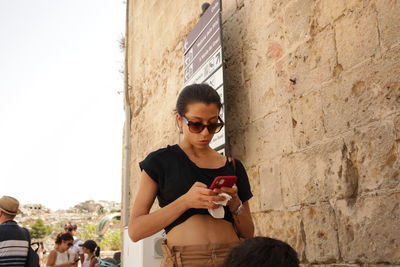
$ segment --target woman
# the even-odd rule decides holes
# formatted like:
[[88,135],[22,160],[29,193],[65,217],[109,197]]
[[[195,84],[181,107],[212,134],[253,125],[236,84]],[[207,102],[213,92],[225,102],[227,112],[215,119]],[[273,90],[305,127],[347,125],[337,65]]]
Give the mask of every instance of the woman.
[[[184,88],[178,98],[176,105],[176,119],[183,136],[182,141],[178,144],[157,150],[151,153],[139,164],[142,171],[138,191],[132,206],[129,224],[129,236],[135,242],[158,232],[164,228],[167,234],[167,240],[163,246],[164,256],[161,266],[216,266],[221,264],[231,248],[239,244],[240,238],[248,238],[253,237],[254,227],[250,213],[248,201],[252,196],[248,179],[245,169],[239,160],[232,160],[221,155],[209,146],[214,134],[222,129],[223,123],[219,116],[222,105],[220,98],[216,91],[206,84],[194,84]],[[208,188],[216,176],[226,176],[233,175],[237,176],[236,186],[212,190]],[[225,213],[223,219],[217,219],[211,216],[207,209],[216,209],[220,205],[213,203],[225,200],[219,193],[226,193],[231,197],[224,209]],[[149,213],[156,196],[161,208],[153,212]]]
[[69,258],[68,249],[73,246],[73,236],[69,233],[60,233],[56,238],[55,243],[55,247],[56,248],[51,251],[47,260],[47,267],[75,267],[77,266],[77,262],[69,261]]
[[100,253],[100,248],[95,241],[91,240],[88,240],[83,243],[84,244],[78,245],[82,247],[83,247],[83,252],[88,255],[87,256],[84,261],[82,266],[85,267],[95,267],[98,262],[97,258],[95,257],[99,257]]

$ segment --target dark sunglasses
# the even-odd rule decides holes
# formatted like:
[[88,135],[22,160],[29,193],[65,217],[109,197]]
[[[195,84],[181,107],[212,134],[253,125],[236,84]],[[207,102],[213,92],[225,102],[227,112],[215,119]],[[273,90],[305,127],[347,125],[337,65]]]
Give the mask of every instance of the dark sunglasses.
[[67,244],[68,247],[72,247],[73,245],[74,244],[70,242],[68,243]]
[[215,123],[211,123],[207,125],[204,124],[200,122],[195,122],[189,121],[186,117],[182,116],[183,121],[187,124],[190,132],[195,133],[199,133],[201,132],[207,127],[208,132],[211,134],[217,133],[223,128],[224,124],[224,123],[220,117],[218,117],[219,122]]

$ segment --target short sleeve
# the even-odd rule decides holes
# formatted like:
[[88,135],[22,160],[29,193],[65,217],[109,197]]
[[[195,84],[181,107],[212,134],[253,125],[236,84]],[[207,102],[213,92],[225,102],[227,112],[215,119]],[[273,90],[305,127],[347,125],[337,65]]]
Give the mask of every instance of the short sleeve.
[[142,172],[144,170],[156,183],[160,183],[160,180],[162,176],[162,170],[163,170],[162,166],[162,162],[158,157],[156,152],[151,152],[145,159],[139,163],[139,166]]
[[251,191],[251,189],[248,177],[245,169],[243,165],[239,160],[235,159],[236,163],[236,175],[238,178],[237,183],[238,191],[238,195],[241,201],[244,202],[248,201],[253,195]]

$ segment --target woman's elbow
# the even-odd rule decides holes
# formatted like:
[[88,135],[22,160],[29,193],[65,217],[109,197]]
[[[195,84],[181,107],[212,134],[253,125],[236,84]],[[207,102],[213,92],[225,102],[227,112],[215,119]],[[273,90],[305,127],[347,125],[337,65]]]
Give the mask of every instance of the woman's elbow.
[[141,237],[139,230],[138,232],[138,227],[136,227],[135,223],[131,221],[129,225],[128,226],[128,234],[130,238],[133,242],[137,242],[141,240],[144,237]]

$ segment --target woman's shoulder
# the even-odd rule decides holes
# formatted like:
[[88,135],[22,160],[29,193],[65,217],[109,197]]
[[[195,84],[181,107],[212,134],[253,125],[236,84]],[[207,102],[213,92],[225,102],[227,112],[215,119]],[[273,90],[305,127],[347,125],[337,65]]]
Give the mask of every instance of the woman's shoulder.
[[176,153],[177,149],[177,144],[173,145],[169,145],[163,148],[158,149],[149,153],[146,158],[162,158],[167,157],[175,153]]

